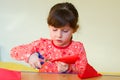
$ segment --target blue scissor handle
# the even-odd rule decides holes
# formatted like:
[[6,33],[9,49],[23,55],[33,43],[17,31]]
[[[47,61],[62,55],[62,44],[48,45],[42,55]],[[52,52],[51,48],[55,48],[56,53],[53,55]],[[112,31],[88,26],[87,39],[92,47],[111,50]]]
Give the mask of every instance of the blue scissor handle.
[[[45,58],[38,52],[37,51],[38,55],[38,58],[43,59]],[[40,63],[41,65],[45,63],[43,62],[42,60]]]

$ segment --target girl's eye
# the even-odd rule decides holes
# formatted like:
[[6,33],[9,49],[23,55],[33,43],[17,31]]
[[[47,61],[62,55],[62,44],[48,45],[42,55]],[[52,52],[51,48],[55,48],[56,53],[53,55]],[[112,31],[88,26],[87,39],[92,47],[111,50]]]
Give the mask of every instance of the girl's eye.
[[57,31],[57,29],[53,29],[53,31]]
[[63,30],[63,32],[67,33],[69,31],[67,30]]

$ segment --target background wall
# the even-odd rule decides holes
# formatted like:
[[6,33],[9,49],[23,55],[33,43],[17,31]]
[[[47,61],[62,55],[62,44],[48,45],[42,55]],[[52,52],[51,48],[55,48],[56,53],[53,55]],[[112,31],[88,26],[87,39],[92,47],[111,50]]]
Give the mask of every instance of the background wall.
[[120,45],[120,35],[119,37],[120,31],[120,0],[58,0],[9,0],[0,0],[0,60],[3,61],[11,61],[20,63],[25,64],[25,63],[21,61],[17,61],[12,59],[9,54],[11,48],[13,47],[21,44],[25,44],[40,38],[40,37],[44,37],[49,38],[49,33],[46,21],[48,13],[51,7],[55,4],[59,2],[66,2],[64,1],[72,2],[78,10],[80,16],[79,21],[80,27],[81,27],[79,31],[75,33],[74,37],[74,41],[75,40],[83,42],[85,47],[88,59],[90,64],[95,67],[98,71],[105,72],[120,72]]

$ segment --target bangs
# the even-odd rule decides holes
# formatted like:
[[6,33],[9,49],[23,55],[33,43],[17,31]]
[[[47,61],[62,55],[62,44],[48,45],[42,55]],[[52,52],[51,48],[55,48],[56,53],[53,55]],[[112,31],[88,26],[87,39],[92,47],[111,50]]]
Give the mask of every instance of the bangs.
[[[65,9],[59,9],[52,12],[51,12],[51,14],[49,14],[48,21],[47,21],[49,25],[56,27],[56,28],[59,28],[64,26],[67,25],[67,24],[71,26],[73,26],[73,23],[75,18],[72,12]],[[51,15],[52,14],[52,15]]]

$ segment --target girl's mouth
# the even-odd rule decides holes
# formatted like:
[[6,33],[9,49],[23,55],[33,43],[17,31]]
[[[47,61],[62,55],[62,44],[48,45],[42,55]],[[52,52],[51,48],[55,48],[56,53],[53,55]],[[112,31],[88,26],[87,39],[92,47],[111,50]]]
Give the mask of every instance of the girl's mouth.
[[59,43],[61,43],[63,41],[61,40],[55,40]]

